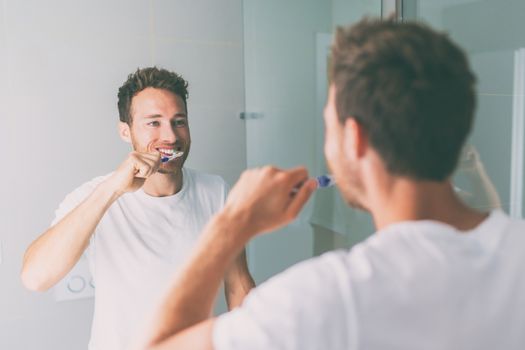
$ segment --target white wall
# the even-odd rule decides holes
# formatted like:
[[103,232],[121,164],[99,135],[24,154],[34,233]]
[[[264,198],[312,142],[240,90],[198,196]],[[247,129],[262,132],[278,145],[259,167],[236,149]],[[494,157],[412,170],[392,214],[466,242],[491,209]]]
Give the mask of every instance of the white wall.
[[27,245],[46,229],[58,204],[67,193],[86,180],[113,170],[128,152],[128,145],[121,142],[116,133],[117,116],[116,91],[130,73],[138,67],[157,65],[182,73],[190,82],[189,114],[193,143],[187,166],[221,174],[232,183],[246,164],[244,124],[238,119],[238,114],[244,107],[242,20],[242,0],[200,1],[181,0],[149,1],[140,0],[82,1],[52,0],[43,2],[35,0],[3,0],[0,9],[0,148],[3,152],[0,176],[0,241],[3,259],[0,265],[0,349],[84,349],[88,340],[93,306],[92,299],[55,303],[52,291],[41,294],[24,291],[19,278],[22,256]]

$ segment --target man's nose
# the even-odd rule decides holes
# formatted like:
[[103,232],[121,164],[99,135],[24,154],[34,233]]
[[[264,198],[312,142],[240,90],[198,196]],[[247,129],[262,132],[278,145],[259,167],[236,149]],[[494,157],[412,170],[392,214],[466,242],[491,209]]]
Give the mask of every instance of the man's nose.
[[170,125],[166,125],[161,129],[161,133],[160,137],[163,142],[170,143],[174,143],[177,139],[177,134],[175,128],[174,128]]

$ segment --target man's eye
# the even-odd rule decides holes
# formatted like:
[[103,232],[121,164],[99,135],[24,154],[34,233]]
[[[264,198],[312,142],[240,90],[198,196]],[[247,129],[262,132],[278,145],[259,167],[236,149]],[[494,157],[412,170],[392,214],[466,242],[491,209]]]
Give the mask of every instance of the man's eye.
[[174,125],[177,127],[182,127],[186,126],[186,120],[184,119],[177,119],[174,121]]
[[158,126],[161,124],[157,121],[153,121],[148,123],[147,124],[147,125],[152,126]]

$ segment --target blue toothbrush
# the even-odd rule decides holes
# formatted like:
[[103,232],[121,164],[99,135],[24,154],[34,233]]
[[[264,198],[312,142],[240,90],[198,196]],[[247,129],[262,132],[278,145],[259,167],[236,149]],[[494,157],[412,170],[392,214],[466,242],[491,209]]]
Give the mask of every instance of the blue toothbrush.
[[[332,186],[335,185],[335,181],[332,175],[322,175],[315,178],[317,183],[317,189],[322,188],[327,188]],[[301,185],[297,186],[299,187],[294,187],[289,195],[293,196],[297,194]]]
[[182,151],[177,151],[179,152],[175,152],[170,156],[164,156],[161,158],[161,162],[164,163],[165,163],[183,155],[184,152]]
[[316,178],[318,188],[326,188],[335,185],[335,180],[332,175],[322,175],[317,177]]

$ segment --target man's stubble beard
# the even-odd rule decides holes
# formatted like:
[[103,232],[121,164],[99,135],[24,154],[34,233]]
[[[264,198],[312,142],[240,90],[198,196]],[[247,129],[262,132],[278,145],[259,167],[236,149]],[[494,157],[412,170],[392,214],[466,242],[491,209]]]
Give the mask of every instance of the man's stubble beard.
[[[352,208],[363,211],[369,212],[368,208],[362,203],[362,199],[364,191],[363,181],[359,178],[357,169],[353,166],[349,165],[348,170],[345,177],[341,178],[337,178],[338,187],[342,197],[346,204]],[[332,173],[334,173],[330,165],[328,166]]]

